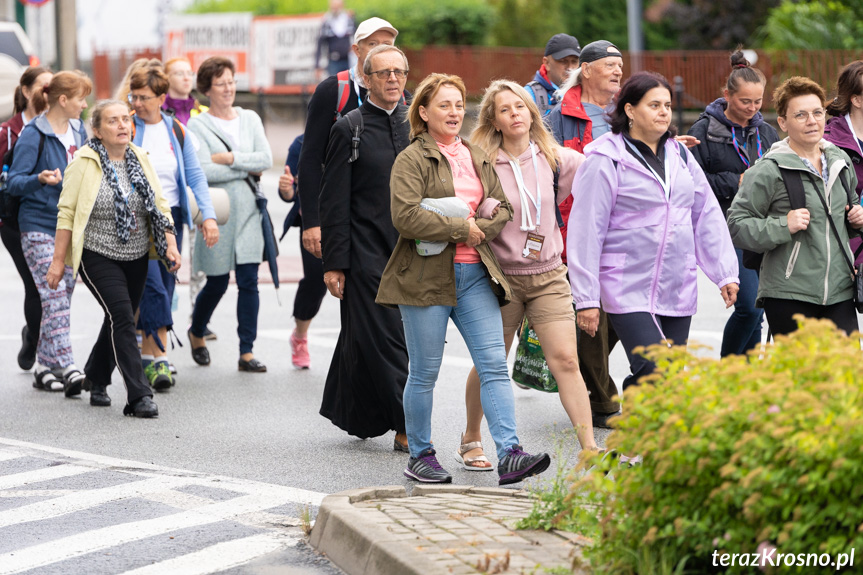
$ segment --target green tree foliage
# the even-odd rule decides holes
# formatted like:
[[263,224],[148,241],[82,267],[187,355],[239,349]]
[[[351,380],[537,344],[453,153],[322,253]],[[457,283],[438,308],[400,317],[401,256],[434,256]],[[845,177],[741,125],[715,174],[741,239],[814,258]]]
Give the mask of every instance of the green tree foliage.
[[703,50],[732,48],[738,44],[748,44],[753,35],[766,20],[771,9],[779,4],[780,0],[762,0],[755,2],[748,0],[677,0],[669,3],[663,14],[663,20],[671,26],[676,33],[678,49]]
[[863,49],[863,2],[859,0],[842,0],[795,2],[784,0],[781,5],[771,10],[762,32],[763,46],[768,49],[786,50],[791,49],[819,50],[838,49]]
[[497,13],[497,19],[492,31],[492,44],[502,46],[527,47],[544,47],[550,37],[558,33],[566,33],[577,36],[574,31],[567,26],[561,26],[562,18],[562,5],[566,4],[561,0],[543,0],[540,4],[533,0],[495,0],[493,4]]
[[[569,0],[561,4],[562,21],[567,32],[577,37],[582,45],[601,39],[608,40],[623,50],[628,50],[627,0],[606,0],[600,3],[593,0]],[[645,46],[646,50],[659,50],[678,48],[677,32],[670,17],[661,16],[655,21],[642,18]],[[648,13],[651,6],[657,2],[644,2]]]

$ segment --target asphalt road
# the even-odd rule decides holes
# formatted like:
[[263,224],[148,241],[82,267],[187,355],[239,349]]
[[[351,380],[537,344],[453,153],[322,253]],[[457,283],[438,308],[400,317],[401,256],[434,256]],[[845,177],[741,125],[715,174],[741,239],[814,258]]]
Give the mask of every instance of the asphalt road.
[[[290,542],[236,567],[196,571],[203,573],[335,573],[339,572],[302,544],[298,524],[305,507],[313,514],[324,494],[373,485],[410,485],[402,474],[408,456],[392,452],[392,434],[366,441],[349,436],[318,414],[325,377],[339,329],[338,301],[328,296],[309,333],[312,368],[301,372],[291,368],[289,339],[293,326],[291,313],[296,284],[282,285],[278,298],[272,285],[262,285],[256,356],[269,366],[265,375],[237,372],[236,289],[232,284],[210,324],[219,340],[210,343],[212,366],[200,368],[192,360],[185,334],[189,315],[188,285],[180,285],[176,328],[184,347],[171,350],[170,358],[179,371],[176,387],[155,397],[161,415],[152,421],[123,417],[124,389],[117,373],[109,392],[115,404],[109,408],[90,407],[87,393],[76,399],[32,389],[32,374],[23,372],[15,364],[23,321],[23,289],[9,258],[0,255],[0,504],[0,564],[0,573],[28,571],[38,564],[23,561],[24,570],[3,569],[3,553],[36,553],[53,540],[86,535],[106,526],[159,520],[227,497],[207,490],[207,480],[236,482],[233,496],[257,493],[266,498],[247,509],[215,513],[218,521],[205,528],[186,527],[178,533],[203,539],[173,554],[162,551],[162,536],[124,543],[93,564],[90,573],[117,573],[142,567],[140,562],[119,561],[133,547],[153,550],[152,561],[166,561],[213,545],[251,536],[269,537],[277,525],[286,526]],[[497,474],[457,470],[453,458],[464,422],[464,381],[471,364],[467,348],[452,325],[435,397],[432,435],[442,463],[453,472],[455,483],[496,487]],[[35,501],[152,477],[192,477],[197,482],[133,500],[138,503],[119,506],[104,502],[66,517],[4,528],[4,513]],[[529,452],[574,453],[573,437],[563,433],[571,427],[556,395],[515,389],[519,438]],[[693,322],[691,338],[715,348],[707,353],[716,356],[727,314],[717,289],[702,274],[699,281],[700,310]],[[84,285],[78,282],[72,306],[72,342],[77,364],[83,367],[102,321],[102,312]],[[93,481],[83,481],[79,474],[25,487],[46,493],[21,495],[19,487],[4,487],[3,478],[37,470],[71,465],[84,465]],[[85,545],[71,562],[29,571],[34,573],[77,572],[81,559],[99,551]],[[619,383],[629,370],[623,352],[618,347],[612,355],[612,373]],[[281,244],[288,261],[300,261],[296,228]],[[288,206],[276,200],[270,204],[278,228]],[[278,169],[265,174],[264,190],[274,190]],[[489,455],[494,462],[493,441],[483,428]],[[268,513],[269,519],[251,518],[244,514]],[[534,487],[542,480],[534,478],[525,485]],[[596,430],[601,443],[608,432]]]

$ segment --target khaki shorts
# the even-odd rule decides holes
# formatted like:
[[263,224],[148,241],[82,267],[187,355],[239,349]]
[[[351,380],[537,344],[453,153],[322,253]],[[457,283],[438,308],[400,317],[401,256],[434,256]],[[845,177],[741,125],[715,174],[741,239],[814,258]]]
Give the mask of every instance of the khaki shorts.
[[507,275],[512,294],[512,301],[501,308],[504,334],[514,333],[520,326],[525,314],[531,326],[560,321],[575,321],[575,314],[573,310],[571,289],[567,276],[567,266],[562,264],[558,268],[542,274],[532,275]]

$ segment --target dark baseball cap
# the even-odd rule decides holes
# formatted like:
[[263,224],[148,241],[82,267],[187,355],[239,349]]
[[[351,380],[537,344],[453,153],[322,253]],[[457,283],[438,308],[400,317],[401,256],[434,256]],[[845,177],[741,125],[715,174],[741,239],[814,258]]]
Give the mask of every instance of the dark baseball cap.
[[[606,40],[600,40],[590,43],[584,47],[581,51],[579,59],[579,64],[588,63],[608,57],[622,57],[618,47]],[[610,47],[614,50],[609,50]]]
[[581,48],[578,41],[575,37],[561,33],[553,36],[547,43],[544,55],[552,58],[556,60],[564,58],[568,56],[579,56],[581,52]]

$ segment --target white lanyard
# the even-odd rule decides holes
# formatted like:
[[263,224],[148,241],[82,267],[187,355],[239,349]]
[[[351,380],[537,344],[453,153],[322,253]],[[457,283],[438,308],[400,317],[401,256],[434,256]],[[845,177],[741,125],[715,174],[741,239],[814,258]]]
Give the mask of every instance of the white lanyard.
[[860,141],[857,136],[854,130],[852,123],[850,119],[850,114],[846,114],[844,117],[853,137],[854,141],[857,146],[859,152],[863,157],[863,150],[861,147]]
[[660,184],[665,194],[666,199],[670,199],[670,169],[667,150],[666,150],[664,163],[666,178],[664,181],[646,160],[641,152],[637,148],[637,147],[625,139],[626,144],[644,161],[644,163]]
[[[529,145],[531,153],[536,183],[536,198],[533,197],[527,189],[524,181],[522,172],[518,161],[510,160],[509,162],[512,167],[520,195],[522,220],[520,228],[523,231],[534,231],[540,226],[541,218],[541,193],[539,184],[538,165],[535,147],[531,141]],[[536,218],[535,225],[529,211],[528,199],[535,206],[536,212]]]

